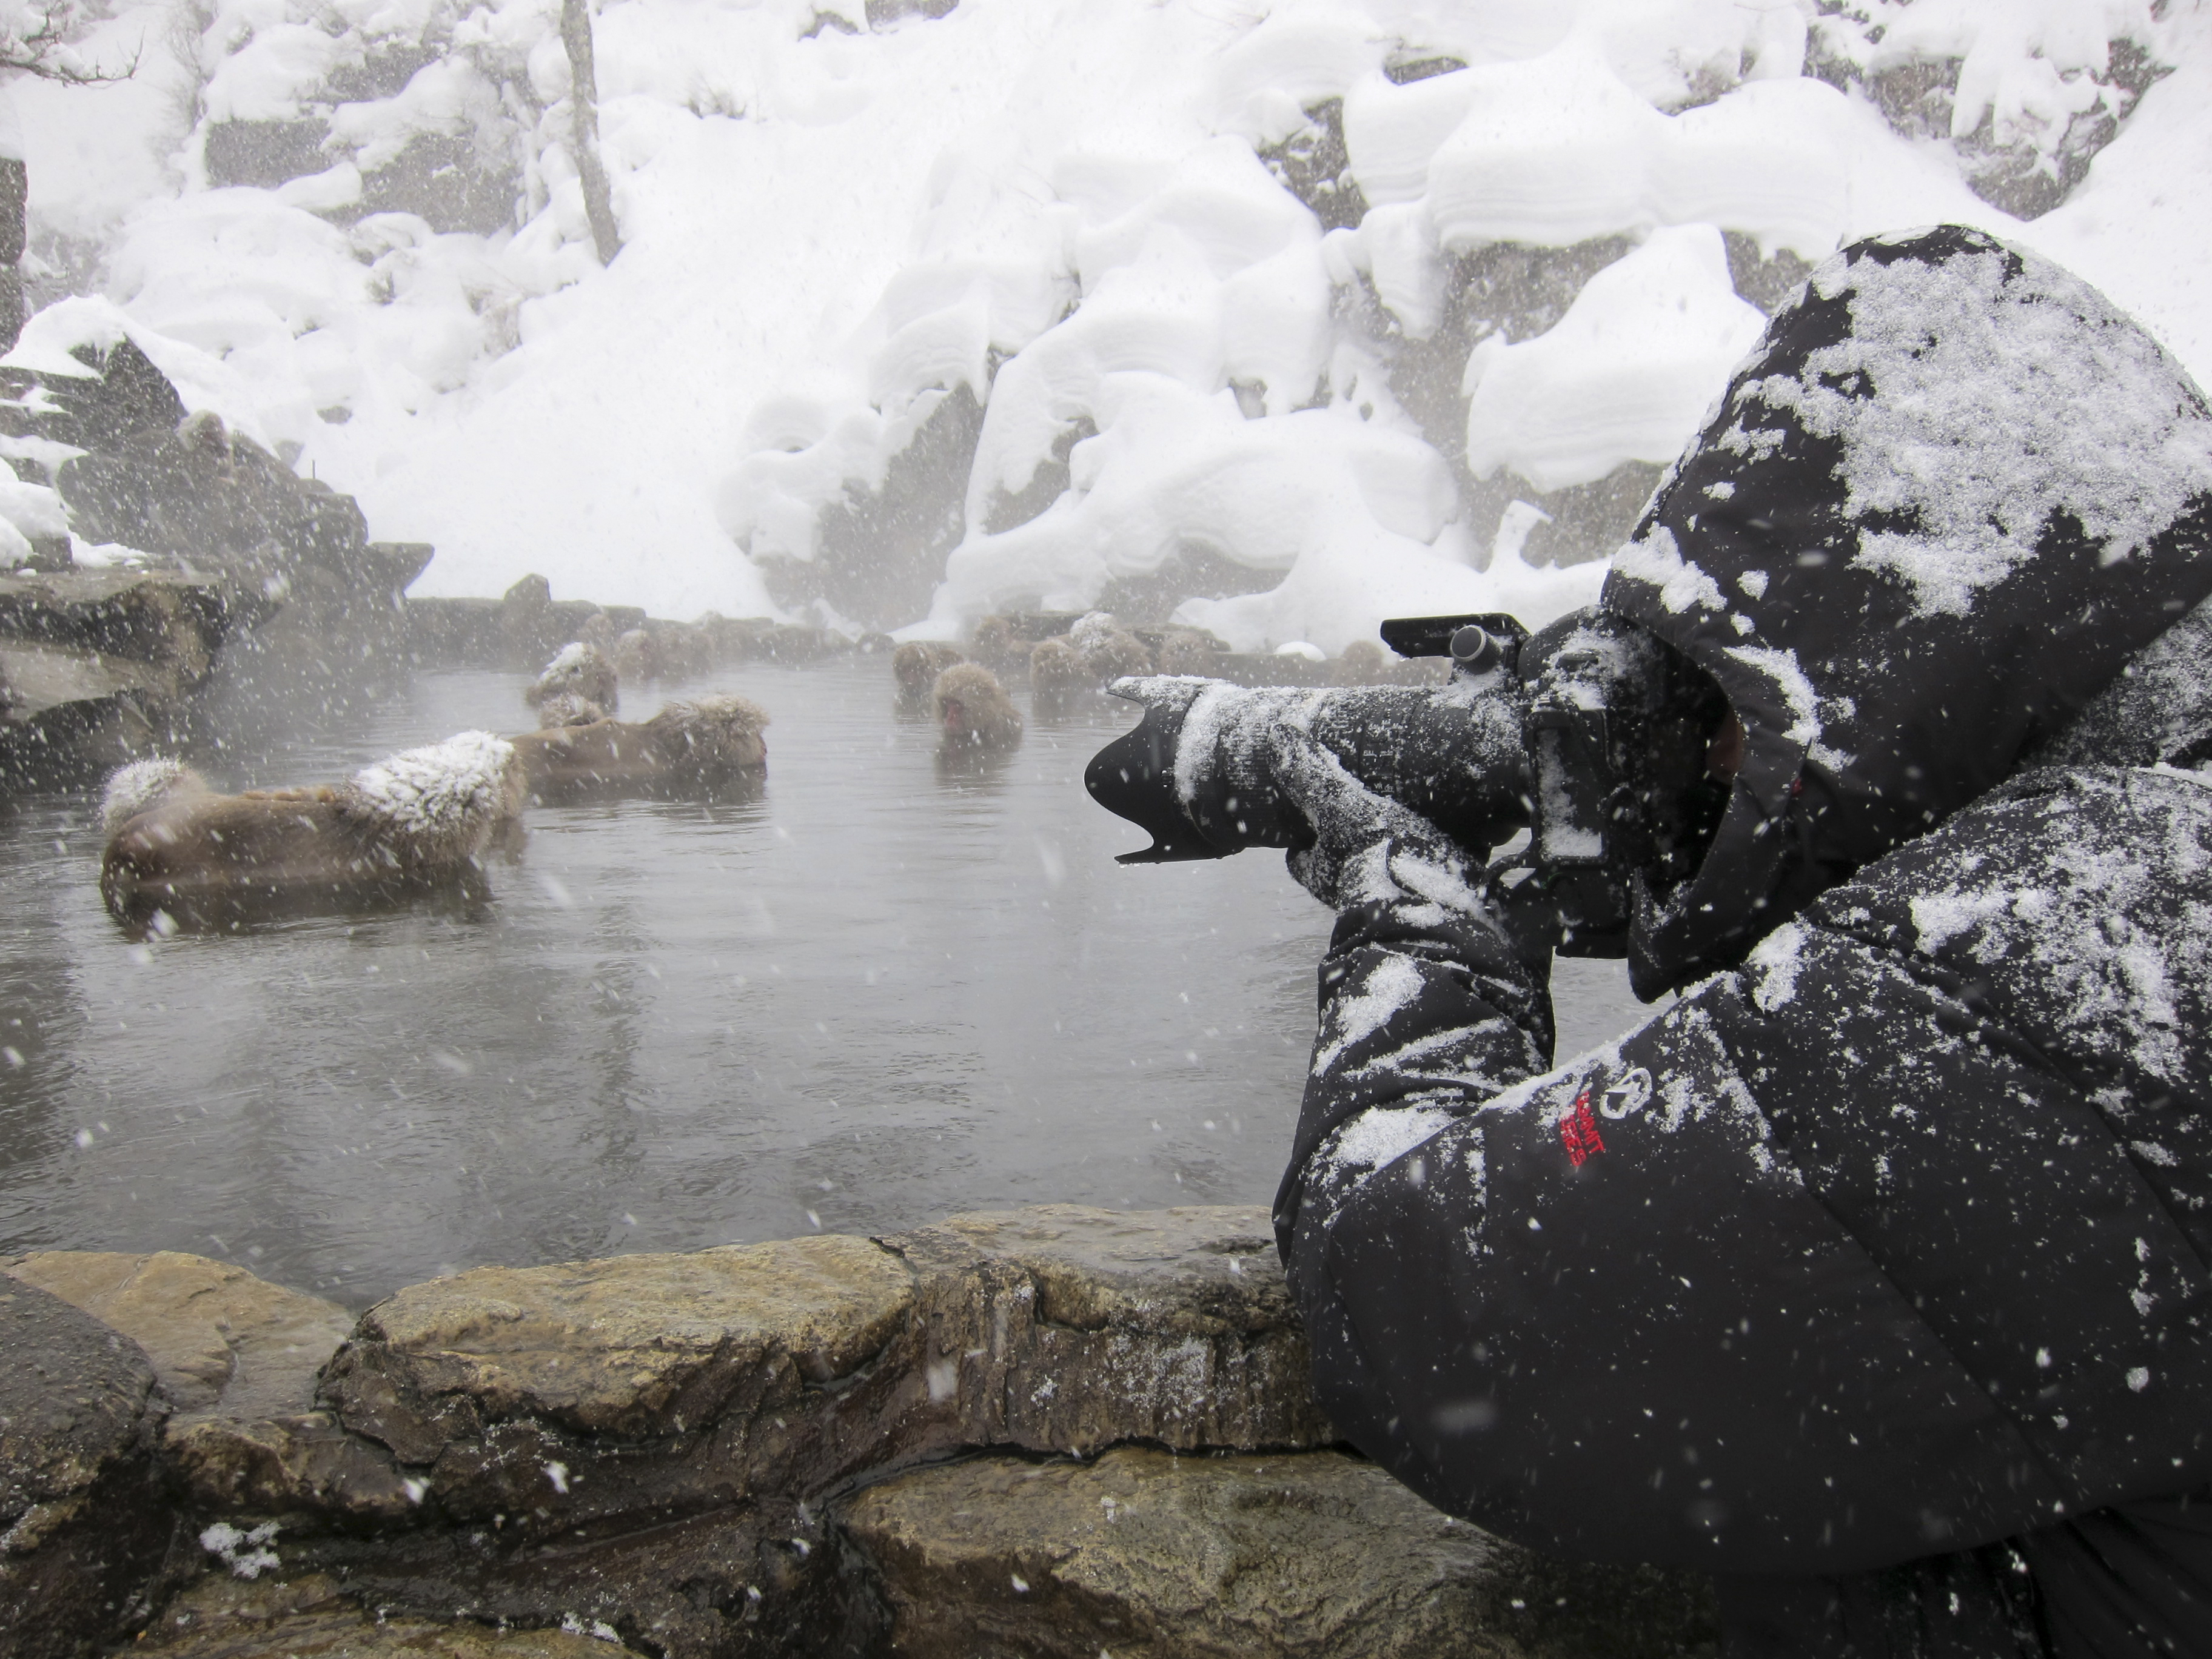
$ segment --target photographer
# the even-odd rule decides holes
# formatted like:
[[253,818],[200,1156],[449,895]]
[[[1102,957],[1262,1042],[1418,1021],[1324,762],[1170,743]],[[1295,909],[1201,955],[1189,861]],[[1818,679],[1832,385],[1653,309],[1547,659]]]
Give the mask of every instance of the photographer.
[[1620,684],[1651,687],[1689,727],[1632,792],[1663,836],[1636,876],[1626,946],[1640,995],[1682,994],[1632,1036],[1553,1070],[1546,951],[1526,941],[1478,849],[1358,780],[1294,718],[1243,734],[1311,829],[1291,869],[1340,918],[1321,971],[1321,1030],[1276,1223],[1328,1411],[1350,1440],[1442,1508],[1560,1556],[1694,1566],[1717,1576],[1731,1656],[2212,1654],[2212,419],[2188,377],[2094,290],[2030,253],[1952,227],[1849,247],[1771,325],[1614,560],[1600,607],[1523,650],[1527,698],[1601,656]]

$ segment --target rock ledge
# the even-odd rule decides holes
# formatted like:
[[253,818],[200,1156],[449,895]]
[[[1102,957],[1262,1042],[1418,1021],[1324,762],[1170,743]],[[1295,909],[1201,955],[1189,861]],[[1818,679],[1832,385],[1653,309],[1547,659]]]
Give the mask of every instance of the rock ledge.
[[[1218,1656],[1670,1656],[1708,1651],[1715,1634],[1704,1586],[1679,1574],[1560,1566],[1448,1519],[1342,1449],[1310,1394],[1308,1352],[1260,1208],[1214,1207],[1131,1213],[1054,1206],[968,1215],[880,1240],[837,1236],[528,1268],[483,1267],[401,1291],[361,1317],[196,1256],[45,1252],[9,1263],[0,1316],[23,1303],[77,1332],[57,1351],[121,1401],[76,1491],[117,1477],[139,1482],[143,1539],[83,1560],[48,1553],[46,1582],[86,1584],[78,1634],[39,1652],[86,1653],[151,1620],[138,1648],[198,1659],[311,1653],[545,1659],[627,1650],[674,1659],[793,1653]],[[38,1389],[15,1346],[0,1345],[0,1389]]]

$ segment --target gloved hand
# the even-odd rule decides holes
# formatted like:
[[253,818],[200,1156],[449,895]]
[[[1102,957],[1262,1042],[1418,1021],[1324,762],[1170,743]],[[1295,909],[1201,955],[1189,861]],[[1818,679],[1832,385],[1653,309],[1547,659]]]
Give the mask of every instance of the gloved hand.
[[1464,916],[1484,911],[1480,857],[1526,821],[1527,764],[1520,701],[1500,692],[1388,687],[1315,690],[1243,688],[1216,681],[1155,676],[1117,681],[1112,689],[1146,705],[1145,720],[1093,757],[1085,783],[1101,804],[1149,830],[1155,846],[1123,861],[1218,857],[1260,845],[1292,850],[1291,875],[1333,908],[1408,898]]
[[1443,915],[1489,921],[1493,913],[1481,865],[1429,820],[1355,778],[1336,755],[1297,723],[1278,720],[1266,738],[1266,769],[1277,793],[1297,809],[1311,830],[1311,843],[1291,849],[1285,859],[1291,876],[1322,902],[1339,912],[1357,905],[1410,902],[1436,908]]

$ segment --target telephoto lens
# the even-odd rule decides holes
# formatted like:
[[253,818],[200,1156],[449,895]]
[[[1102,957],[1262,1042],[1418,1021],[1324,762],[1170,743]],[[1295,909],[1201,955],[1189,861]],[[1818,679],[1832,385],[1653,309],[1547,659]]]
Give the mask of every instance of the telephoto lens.
[[1317,745],[1334,756],[1353,779],[1429,819],[1480,860],[1528,822],[1528,765],[1522,734],[1524,712],[1517,684],[1503,675],[1494,685],[1457,682],[1442,688],[1373,687],[1317,690],[1238,687],[1224,682],[1157,676],[1120,679],[1109,689],[1145,706],[1142,721],[1095,756],[1085,772],[1085,787],[1100,805],[1150,832],[1155,844],[1116,861],[1139,863],[1221,858],[1254,846],[1292,849],[1310,844],[1314,833],[1301,812],[1275,787],[1273,769],[1286,742]]

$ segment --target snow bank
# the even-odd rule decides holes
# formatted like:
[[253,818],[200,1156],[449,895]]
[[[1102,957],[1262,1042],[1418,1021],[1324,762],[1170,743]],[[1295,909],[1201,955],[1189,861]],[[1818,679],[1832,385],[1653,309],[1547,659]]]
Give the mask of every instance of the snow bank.
[[[1747,258],[1812,262],[1853,237],[1948,218],[2025,241],[2081,271],[2212,380],[2212,7],[2129,0],[1277,0],[1229,13],[1180,0],[981,0],[870,30],[857,1],[617,0],[596,17],[599,119],[624,251],[604,270],[592,254],[570,141],[568,72],[550,0],[214,0],[171,58],[164,11],[119,8],[101,38],[144,37],[152,69],[131,90],[23,92],[36,246],[97,238],[105,297],[187,396],[362,501],[374,536],[438,544],[420,592],[492,593],[537,569],[560,592],[678,615],[771,610],[770,576],[820,561],[836,513],[902,488],[892,464],[933,433],[951,516],[916,533],[944,579],[928,607],[878,618],[939,635],[1011,605],[1089,607],[1112,585],[1206,562],[1243,576],[1176,611],[1250,649],[1306,640],[1334,650],[1396,611],[1520,608],[1534,620],[1587,597],[1595,575],[1518,556],[1538,501],[1595,556],[1609,550],[1562,502],[1672,458],[1757,331],[1759,313],[1735,292]],[[1492,306],[1479,286],[1504,246],[1577,272],[1621,240],[1558,306]],[[1999,179],[2066,200],[2025,224],[1975,192]],[[1326,169],[1330,230],[1311,209],[1324,195],[1286,156]]]
[[1474,475],[1486,478],[1504,466],[1544,492],[1601,478],[1623,459],[1662,465],[1673,459],[1764,327],[1764,316],[1734,294],[1721,236],[1710,224],[1655,231],[1643,246],[1590,278],[1559,324],[1540,337],[1516,344],[1494,334],[1474,348],[1462,386],[1469,396],[1465,459]]

